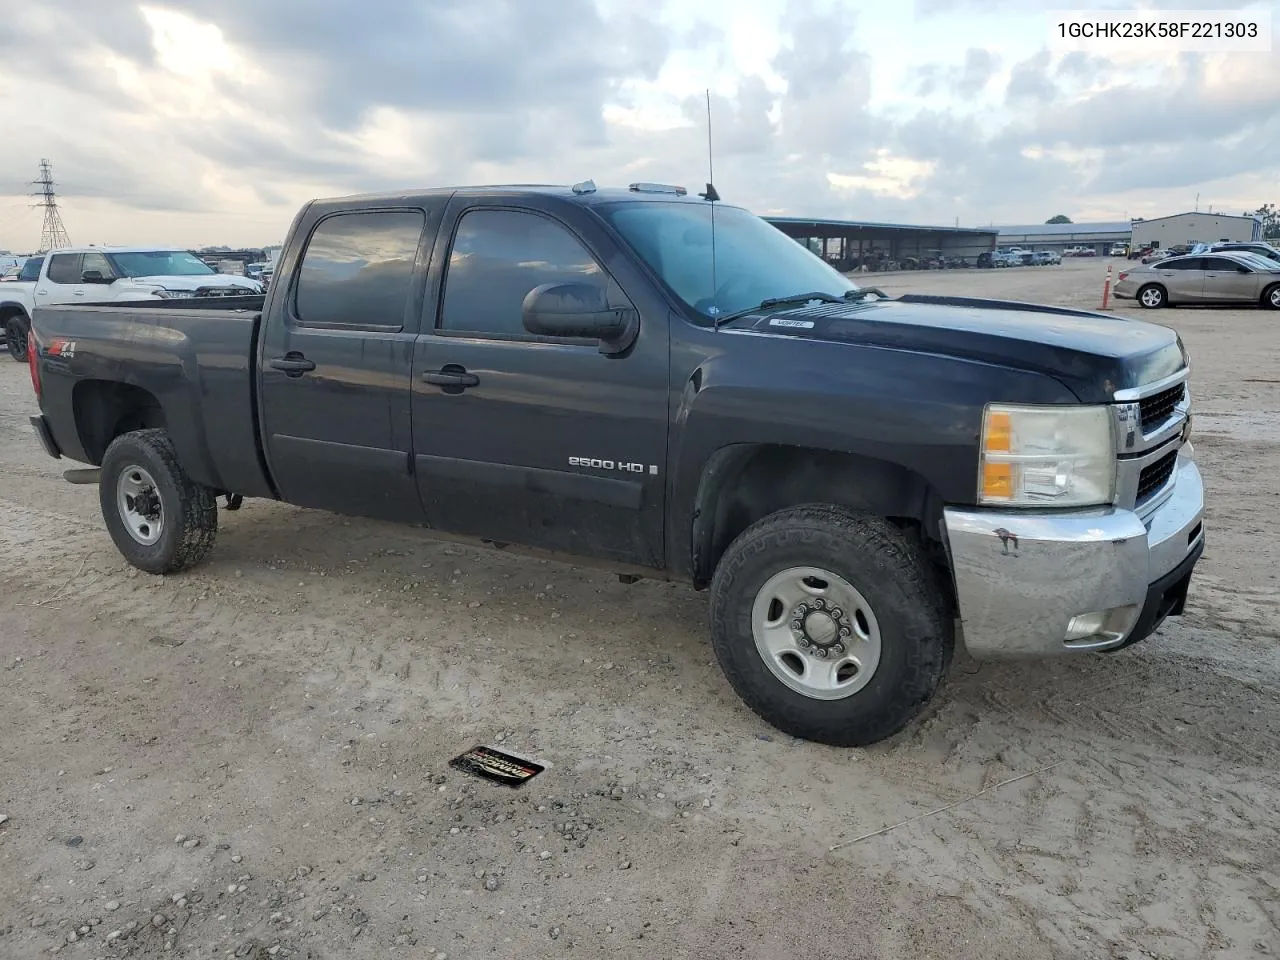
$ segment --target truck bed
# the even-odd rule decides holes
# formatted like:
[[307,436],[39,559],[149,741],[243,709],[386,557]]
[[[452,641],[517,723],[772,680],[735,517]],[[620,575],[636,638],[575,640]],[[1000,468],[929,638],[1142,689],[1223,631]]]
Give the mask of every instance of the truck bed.
[[[258,332],[264,295],[240,297],[229,296],[37,307],[32,318],[42,362],[41,388],[45,412],[58,428],[53,440],[67,457],[98,465],[106,447],[98,438],[113,435],[120,388],[149,393],[176,443],[181,463],[192,478],[214,489],[262,497],[274,496],[262,459],[255,399]],[[78,423],[81,428],[70,432],[66,425]]]

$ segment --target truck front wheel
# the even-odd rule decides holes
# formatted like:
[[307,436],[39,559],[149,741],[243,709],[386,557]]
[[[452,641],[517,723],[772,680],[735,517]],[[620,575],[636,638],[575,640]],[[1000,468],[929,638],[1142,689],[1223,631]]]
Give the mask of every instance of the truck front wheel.
[[754,523],[729,546],[712,579],[710,606],[712,646],[733,688],[752,710],[776,728],[799,738],[835,746],[864,746],[892,737],[915,718],[935,694],[949,664],[954,639],[937,586],[918,550],[895,528],[879,518],[860,516],[839,508],[819,505],[786,509]]
[[170,438],[164,430],[148,429],[122,434],[110,444],[103,459],[99,487],[101,509],[110,534],[118,550],[130,564],[151,574],[173,574],[197,564],[213,548],[217,527],[217,504],[213,492],[189,479],[180,466]]

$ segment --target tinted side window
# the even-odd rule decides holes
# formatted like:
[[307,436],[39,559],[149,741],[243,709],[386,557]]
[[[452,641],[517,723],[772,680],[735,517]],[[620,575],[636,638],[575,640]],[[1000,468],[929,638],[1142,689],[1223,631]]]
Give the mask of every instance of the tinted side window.
[[372,326],[402,327],[411,289],[417,251],[424,224],[424,215],[419,211],[377,212],[339,214],[323,220],[312,233],[298,272],[295,305],[296,320],[305,325],[329,327]]
[[1215,257],[1209,257],[1204,259],[1204,269],[1212,271],[1220,271],[1235,272],[1240,265],[1236,262],[1225,258]]
[[77,284],[81,282],[81,274],[78,266],[82,257],[78,254],[64,254],[60,255],[53,255],[50,260],[47,276],[48,281],[57,284]]
[[563,226],[541,215],[506,210],[476,210],[466,213],[459,222],[450,253],[439,326],[445,329],[510,336],[529,336],[522,323],[522,302],[529,291],[542,284],[563,282],[594,283],[606,289],[606,276],[586,248]]
[[1183,258],[1172,260],[1166,264],[1158,265],[1165,269],[1176,270],[1203,270],[1203,258]]
[[29,259],[24,263],[18,278],[22,281],[34,281],[38,279],[44,261],[42,257]]

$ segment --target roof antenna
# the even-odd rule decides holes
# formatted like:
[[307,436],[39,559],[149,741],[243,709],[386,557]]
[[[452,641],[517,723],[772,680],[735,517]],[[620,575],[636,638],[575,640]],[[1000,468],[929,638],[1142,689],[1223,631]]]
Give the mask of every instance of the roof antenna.
[[[710,90],[706,88],[706,97],[707,129],[708,151],[708,179],[705,192],[698,195],[702,198],[713,203],[721,199],[713,184],[714,176]],[[711,254],[711,294],[713,298],[718,290],[716,274],[715,211],[714,204],[710,210]],[[714,317],[721,311],[713,302],[710,311]],[[713,329],[718,329],[718,325],[713,321]]]

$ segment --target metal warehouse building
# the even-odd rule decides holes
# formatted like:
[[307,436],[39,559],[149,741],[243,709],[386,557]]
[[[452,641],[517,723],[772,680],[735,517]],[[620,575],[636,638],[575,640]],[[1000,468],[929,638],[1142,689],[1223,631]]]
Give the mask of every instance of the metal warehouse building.
[[1136,221],[1132,225],[1133,243],[1136,248],[1151,246],[1160,248],[1197,242],[1242,241],[1256,241],[1262,239],[1262,222],[1258,217],[1189,212],[1165,217]]
[[839,269],[846,271],[858,269],[864,265],[870,270],[884,269],[888,263],[937,258],[961,258],[972,263],[982,254],[991,252],[997,243],[995,229],[892,224],[884,223],[791,217],[763,217],[779,230],[807,246]]
[[1129,221],[1053,224],[1013,225],[997,227],[1000,246],[1018,246],[1025,249],[1062,251],[1068,247],[1090,247],[1100,256],[1106,256],[1114,243],[1130,244],[1132,226]]

